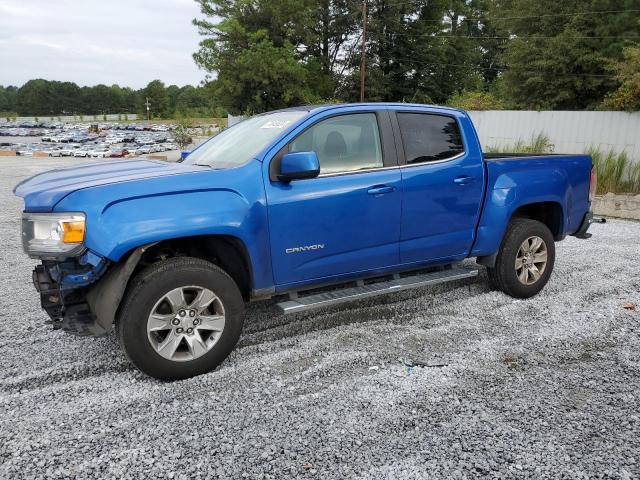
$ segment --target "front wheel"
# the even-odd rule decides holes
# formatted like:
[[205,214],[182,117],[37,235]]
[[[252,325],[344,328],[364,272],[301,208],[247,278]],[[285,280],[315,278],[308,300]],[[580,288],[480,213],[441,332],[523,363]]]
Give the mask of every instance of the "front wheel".
[[536,220],[521,218],[516,218],[510,222],[502,242],[494,267],[487,268],[488,279],[491,287],[504,292],[511,296],[518,298],[528,298],[536,294],[546,285],[552,272],[555,259],[555,247],[553,235],[546,225]]
[[216,368],[231,353],[242,332],[244,304],[240,291],[234,281],[222,270],[212,263],[197,258],[179,257],[159,262],[142,271],[132,282],[119,317],[118,330],[120,341],[128,357],[139,370],[155,378],[166,380],[184,379],[208,372]]

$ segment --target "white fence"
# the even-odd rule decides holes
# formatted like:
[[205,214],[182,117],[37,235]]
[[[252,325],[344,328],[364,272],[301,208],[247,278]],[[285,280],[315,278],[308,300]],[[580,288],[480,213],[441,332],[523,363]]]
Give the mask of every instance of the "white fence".
[[607,151],[612,149],[617,152],[625,151],[633,160],[640,161],[640,112],[596,111],[471,111],[470,115],[477,130],[483,148],[494,147],[506,148],[521,140],[526,142],[539,133],[546,133],[554,147],[554,152],[563,153],[582,153],[591,146]]
[[229,114],[227,116],[227,126],[230,127],[240,122],[246,118],[245,116],[240,115],[236,116]]
[[[631,113],[615,111],[471,111],[469,113],[477,130],[484,150],[490,147],[508,148],[519,141],[527,142],[540,133],[546,134],[554,146],[553,151],[559,153],[583,153],[590,147],[597,147],[604,151],[613,150],[617,152],[626,151],[632,160],[640,161],[640,112]],[[240,121],[246,117],[228,115],[228,125],[230,126]]]

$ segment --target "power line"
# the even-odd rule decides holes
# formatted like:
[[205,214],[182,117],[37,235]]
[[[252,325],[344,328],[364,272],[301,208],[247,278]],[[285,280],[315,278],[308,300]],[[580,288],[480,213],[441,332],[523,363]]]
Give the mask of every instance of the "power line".
[[560,38],[564,40],[581,39],[622,39],[635,40],[640,39],[640,36],[627,36],[623,35],[609,36],[577,36],[563,37],[559,34],[554,36],[550,35],[545,36],[531,35],[524,36],[520,35],[504,36],[492,36],[470,35],[456,35],[446,34],[448,35],[426,33],[424,34],[415,34],[399,32],[394,32],[392,35],[404,36],[418,38],[453,38],[476,39],[502,39],[506,40],[523,39],[555,39]]
[[[525,70],[507,65],[500,67],[485,67],[473,65],[438,62],[423,62],[410,58],[393,56],[389,60],[402,60],[411,63],[428,66],[441,66],[461,68],[465,68],[471,70],[479,70],[505,72],[510,71],[522,73],[540,73],[540,70]],[[601,74],[579,73],[566,73],[555,73],[553,74],[559,77],[583,77],[587,78],[591,77],[598,78],[614,78],[617,76],[613,74]]]
[[[530,19],[560,17],[569,17],[587,15],[614,14],[625,13],[636,13],[640,12],[640,9],[627,9],[625,10],[610,10],[590,11],[566,13],[558,13],[534,15],[500,17],[483,16],[485,17],[469,17],[461,18],[460,21],[486,21],[505,20]],[[395,2],[393,3],[385,3],[384,7],[391,6],[408,6],[419,7],[423,5],[416,5],[415,2]],[[442,20],[430,19],[421,19],[420,22],[429,22],[442,23]]]

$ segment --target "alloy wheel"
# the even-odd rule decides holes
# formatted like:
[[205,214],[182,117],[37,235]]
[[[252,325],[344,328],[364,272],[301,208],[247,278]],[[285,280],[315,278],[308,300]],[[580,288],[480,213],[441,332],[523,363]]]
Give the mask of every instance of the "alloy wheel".
[[210,351],[220,338],[225,327],[225,314],[222,302],[211,290],[198,286],[184,286],[172,290],[164,295],[153,307],[147,321],[147,333],[149,341],[156,352],[163,357],[172,361],[189,361],[200,357]]
[[547,264],[548,253],[546,244],[543,239],[537,236],[532,236],[523,241],[518,250],[515,261],[515,268],[517,276],[520,282],[525,285],[531,285],[537,282],[545,271]]

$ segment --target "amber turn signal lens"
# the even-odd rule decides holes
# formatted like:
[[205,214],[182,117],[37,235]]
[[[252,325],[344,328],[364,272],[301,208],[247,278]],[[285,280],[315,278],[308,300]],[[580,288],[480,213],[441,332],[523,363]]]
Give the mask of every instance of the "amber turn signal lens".
[[64,243],[79,243],[83,242],[84,238],[85,230],[85,221],[75,221],[73,222],[62,222],[63,230],[63,237],[62,239]]

